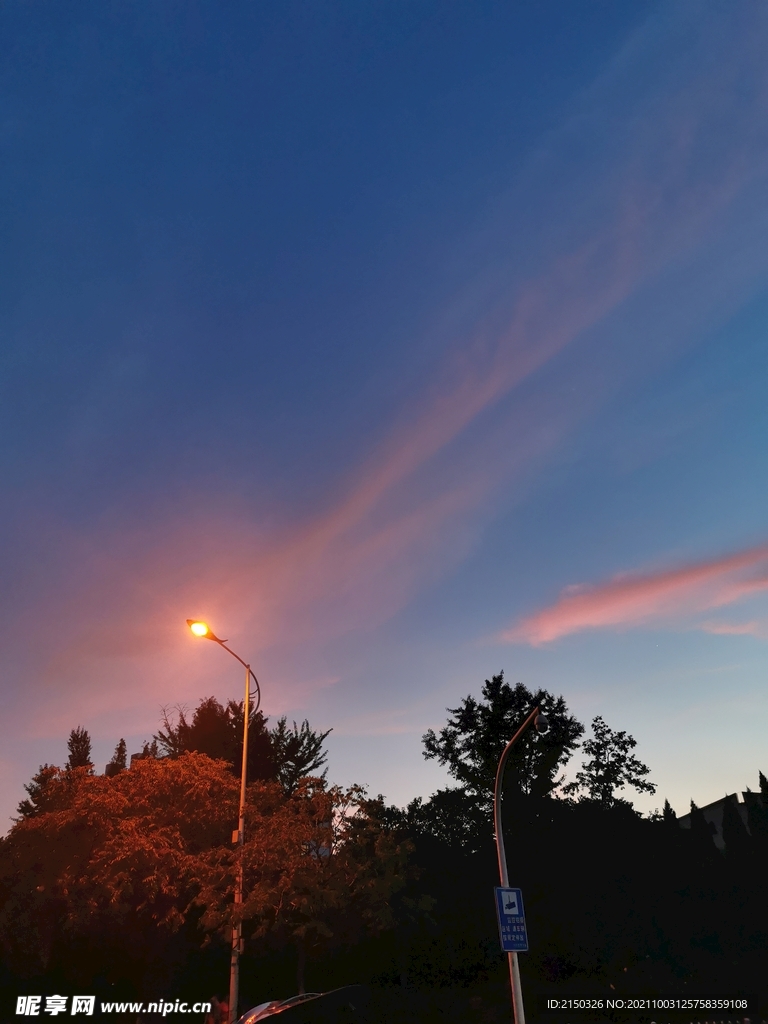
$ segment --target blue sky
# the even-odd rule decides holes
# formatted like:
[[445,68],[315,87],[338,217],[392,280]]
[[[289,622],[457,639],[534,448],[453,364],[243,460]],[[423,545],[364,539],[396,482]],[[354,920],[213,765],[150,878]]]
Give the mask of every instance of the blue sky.
[[441,770],[421,758],[420,735],[493,672],[562,693],[583,721],[597,715],[635,735],[660,791],[636,803],[647,811],[668,797],[679,812],[751,784],[768,768],[765,740],[768,635],[767,408],[768,229],[768,12],[761,4],[585,3],[102,3],[7,3],[0,12],[0,233],[0,332],[2,704],[0,815],[10,815],[39,762],[63,762],[67,732],[78,723],[90,730],[100,764],[122,735],[135,750],[157,727],[160,706],[238,695],[241,681],[221,652],[188,636],[183,620],[203,615],[258,669],[267,711],[330,727],[331,777],[362,782],[400,804],[443,783]]

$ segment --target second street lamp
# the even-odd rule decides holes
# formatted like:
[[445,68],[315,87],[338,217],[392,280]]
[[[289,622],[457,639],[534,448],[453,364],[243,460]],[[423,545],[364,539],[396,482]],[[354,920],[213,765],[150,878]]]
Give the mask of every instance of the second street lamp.
[[[494,787],[494,826],[500,881],[502,888],[509,888],[509,880],[502,820],[502,796],[504,773],[508,757],[515,745],[532,723],[538,734],[545,734],[548,730],[550,725],[538,706],[533,709],[505,747],[499,760]],[[514,1024],[525,1024],[524,1008],[517,952],[508,952],[508,961],[512,999]]]
[[[215,642],[234,657],[245,668],[245,693],[243,709],[244,722],[238,828],[233,834],[233,840],[238,846],[238,862],[234,898],[235,909],[242,904],[244,875],[243,863],[244,823],[247,775],[248,737],[251,695],[250,684],[253,679],[256,697],[254,712],[259,709],[261,695],[258,680],[248,664],[227,646],[227,641],[216,636],[207,623],[201,620],[187,619],[187,624],[194,635]],[[239,919],[233,924],[231,946],[229,1001],[228,1024],[234,1024],[238,1017],[237,1008],[239,993],[239,962],[243,944],[242,935],[242,923]]]

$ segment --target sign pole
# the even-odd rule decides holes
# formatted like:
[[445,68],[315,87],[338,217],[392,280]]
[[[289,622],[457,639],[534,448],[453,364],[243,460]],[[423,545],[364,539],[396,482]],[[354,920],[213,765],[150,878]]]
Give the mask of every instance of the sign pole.
[[496,905],[502,949],[507,953],[515,1021],[524,1020],[524,1011],[519,970],[518,951],[527,951],[528,945],[522,894],[519,889],[504,886],[496,888]]
[[[501,815],[501,801],[504,771],[509,753],[514,745],[539,714],[540,710],[537,706],[531,712],[506,746],[501,756],[496,775],[494,793],[494,826],[501,887],[508,889],[509,883]],[[508,951],[509,968],[514,1020],[514,1024],[525,1024],[525,1017],[517,953],[516,951]]]

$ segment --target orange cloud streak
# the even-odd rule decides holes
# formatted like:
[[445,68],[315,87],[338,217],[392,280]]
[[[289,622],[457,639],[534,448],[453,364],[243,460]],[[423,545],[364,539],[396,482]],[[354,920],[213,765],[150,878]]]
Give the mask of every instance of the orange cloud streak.
[[[541,645],[587,629],[612,628],[629,628],[728,605],[750,595],[768,590],[768,545],[763,545],[730,556],[649,574],[622,574],[601,585],[575,585],[565,588],[554,604],[523,619],[500,636],[503,641]],[[733,627],[729,632],[747,631]]]

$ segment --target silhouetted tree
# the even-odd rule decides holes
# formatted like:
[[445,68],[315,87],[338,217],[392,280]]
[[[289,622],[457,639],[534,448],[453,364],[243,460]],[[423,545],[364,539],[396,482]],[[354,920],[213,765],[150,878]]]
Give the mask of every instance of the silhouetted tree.
[[751,846],[751,839],[737,806],[734,800],[726,798],[723,805],[722,832],[726,855],[730,859],[741,859],[748,854]]
[[92,771],[93,767],[90,736],[87,730],[79,726],[71,731],[67,744],[69,752],[69,756],[65,766],[67,771],[77,768],[87,768]]
[[[178,708],[175,722],[168,708],[163,709],[162,728],[154,737],[162,754],[174,758],[188,751],[203,753],[212,758],[227,761],[235,773],[239,775],[242,758],[243,726],[243,702],[230,701],[224,706],[214,697],[202,699],[189,720],[183,707]],[[275,774],[270,741],[267,733],[265,716],[251,707],[249,718],[248,776],[250,780],[273,778]]]
[[51,809],[52,798],[51,783],[61,775],[61,769],[53,765],[45,764],[40,766],[38,773],[33,777],[30,783],[23,786],[29,796],[20,802],[17,809],[21,819],[30,818],[44,811]]
[[438,790],[427,801],[419,797],[410,802],[406,809],[387,808],[392,824],[404,830],[412,837],[429,836],[452,848],[476,851],[493,839],[492,819],[485,808],[480,806],[476,798],[461,787]]
[[116,775],[127,768],[127,749],[125,741],[122,737],[117,745],[111,761],[106,765],[105,774],[108,778]]
[[274,729],[269,730],[272,760],[275,767],[276,776],[284,791],[289,794],[294,792],[300,780],[309,777],[326,778],[327,770],[319,774],[318,770],[327,762],[327,754],[323,749],[323,744],[331,730],[320,733],[313,732],[306,718],[299,729],[293,721],[293,728],[288,728],[286,717],[280,717]]
[[437,734],[431,729],[423,736],[424,756],[446,766],[453,777],[489,811],[491,804],[498,761],[506,744],[534,706],[539,706],[549,719],[550,729],[546,736],[538,736],[532,728],[521,739],[512,752],[507,773],[508,785],[523,794],[542,797],[551,794],[559,783],[558,772],[571,757],[584,730],[583,725],[570,715],[564,698],[555,696],[545,690],[530,691],[524,684],[518,683],[513,687],[506,683],[502,672],[485,681],[480,701],[469,695],[456,708],[448,710],[451,717],[445,727]]
[[616,791],[630,786],[639,792],[655,793],[656,786],[645,779],[651,770],[630,753],[638,744],[626,731],[613,731],[599,715],[592,720],[593,737],[583,743],[583,750],[589,757],[572,782],[562,788],[565,794],[583,793],[586,798],[607,808],[619,802],[630,803],[616,796]]
[[[328,758],[322,747],[331,730],[321,733],[314,732],[306,719],[299,728],[294,721],[292,729],[288,727],[286,717],[280,718],[273,729],[267,729],[267,720],[261,711],[255,711],[251,707],[249,721],[248,758],[248,780],[278,780],[286,793],[293,792],[301,778],[316,776]],[[169,709],[163,709],[162,727],[154,739],[164,756],[177,757],[186,751],[196,751],[228,762],[235,773],[240,774],[242,760],[243,726],[243,702],[231,701],[225,706],[212,696],[201,701],[189,721],[184,708],[178,708],[175,721]]]
[[139,754],[132,757],[132,760],[138,760],[157,759],[161,757],[156,737],[150,742],[145,741]]
[[662,814],[662,819],[666,826],[679,828],[679,825],[676,813],[671,806],[667,798],[665,799]]
[[768,846],[768,781],[761,771],[759,774],[760,794],[751,794],[747,805],[749,830],[756,844],[763,850]]

